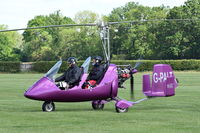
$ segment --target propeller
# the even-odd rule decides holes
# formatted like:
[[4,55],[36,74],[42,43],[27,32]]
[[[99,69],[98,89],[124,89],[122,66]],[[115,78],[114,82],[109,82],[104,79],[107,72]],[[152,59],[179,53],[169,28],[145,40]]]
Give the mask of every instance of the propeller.
[[134,99],[134,78],[132,73],[130,76],[130,85],[131,93],[130,91],[131,95],[131,99]]
[[131,68],[130,75],[130,93],[131,99],[134,99],[134,78],[133,74],[137,73],[137,69],[135,68],[137,68],[144,62],[140,61],[143,60],[141,58],[139,59],[138,60],[133,68],[132,70]]
[[[138,68],[143,62],[139,61],[140,62],[137,62],[133,68],[134,69]],[[139,60],[141,60],[140,58]]]

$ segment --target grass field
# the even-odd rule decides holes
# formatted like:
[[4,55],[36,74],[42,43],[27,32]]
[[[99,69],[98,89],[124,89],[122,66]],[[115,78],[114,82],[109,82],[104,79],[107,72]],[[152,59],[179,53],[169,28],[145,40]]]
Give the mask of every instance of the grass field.
[[[180,82],[179,86],[176,90],[176,96],[164,98],[157,98],[145,101],[130,108],[128,113],[116,113],[115,110],[114,103],[110,103],[106,104],[104,110],[100,111],[94,111],[91,106],[90,102],[74,103],[56,103],[56,112],[41,112],[41,106],[43,102],[26,99],[23,95],[25,89],[26,89],[42,76],[41,74],[0,74],[0,133],[69,133],[73,132],[76,133],[140,133],[200,133],[200,72],[175,72],[176,75]],[[141,86],[142,73],[138,73],[135,78],[136,100],[144,97],[141,92],[142,84]],[[120,89],[119,96],[129,100],[129,90]],[[127,81],[126,85],[128,89],[129,84]]]

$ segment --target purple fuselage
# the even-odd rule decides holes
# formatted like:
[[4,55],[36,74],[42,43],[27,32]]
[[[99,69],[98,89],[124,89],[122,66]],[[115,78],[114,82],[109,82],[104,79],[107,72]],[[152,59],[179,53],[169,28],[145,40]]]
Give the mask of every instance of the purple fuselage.
[[106,99],[117,96],[118,88],[118,80],[117,69],[116,65],[112,64],[110,64],[110,65],[105,73],[104,77],[99,84],[95,87],[91,89],[82,89],[83,84],[87,78],[87,74],[83,74],[83,75],[79,84],[79,85],[67,90],[60,90],[55,84],[55,82],[46,77],[43,77],[39,80],[31,87],[24,93],[24,96],[31,99],[45,101],[64,102],[77,102],[86,101],[101,100]]

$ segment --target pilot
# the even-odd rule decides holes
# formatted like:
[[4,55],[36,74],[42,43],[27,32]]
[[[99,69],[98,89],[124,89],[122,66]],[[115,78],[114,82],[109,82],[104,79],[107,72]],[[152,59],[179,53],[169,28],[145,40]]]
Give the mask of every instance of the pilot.
[[82,88],[85,89],[89,89],[95,87],[96,85],[101,79],[104,72],[104,67],[101,63],[103,59],[102,58],[101,56],[94,56],[93,58],[92,65],[93,67],[90,73],[89,74],[87,79],[85,83],[84,83]]
[[60,89],[64,90],[67,89],[74,87],[74,86],[79,84],[80,78],[82,73],[80,68],[76,65],[77,61],[76,58],[72,57],[70,57],[67,59],[68,65],[69,63],[69,67],[64,73],[64,74],[59,77],[58,76],[55,80],[55,82],[60,82],[56,85],[60,87]]

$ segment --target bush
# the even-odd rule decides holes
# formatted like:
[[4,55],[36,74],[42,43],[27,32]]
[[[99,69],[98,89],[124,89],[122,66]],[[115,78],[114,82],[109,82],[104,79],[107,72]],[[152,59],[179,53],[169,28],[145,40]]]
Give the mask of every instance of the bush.
[[[183,71],[184,70],[193,70],[200,71],[200,60],[196,60],[190,59],[192,60],[141,60],[141,62],[144,62],[137,68],[139,72],[140,71],[152,71],[154,63],[155,64],[170,64],[172,66],[173,70]],[[56,62],[57,61],[42,61],[40,62],[35,62],[32,70],[38,72],[46,73]],[[135,66],[136,62],[139,62],[136,60],[112,60],[111,63],[118,65],[129,65],[129,63],[133,67]],[[65,71],[66,70],[68,65],[66,61],[63,61],[63,62],[59,71],[60,73]],[[84,61],[78,61],[78,65],[80,66],[82,65]]]
[[[193,70],[200,71],[200,60],[196,60],[190,59],[192,60],[142,60],[143,63],[138,68],[137,67],[138,71],[152,71],[154,63],[155,64],[169,64],[172,66],[173,70],[183,71],[184,70]],[[32,69],[29,71],[36,72],[45,73],[58,61],[43,61],[39,62],[34,62],[33,65]],[[20,62],[14,62],[2,61],[4,62],[0,62],[0,72],[8,72],[13,73],[20,72]],[[137,61],[138,60],[112,60],[111,63],[118,65],[131,65],[134,67]],[[63,62],[59,71],[59,73],[61,73],[65,71],[67,69],[68,65],[66,61],[63,61]],[[84,61],[78,61],[78,65],[80,66],[82,65]]]
[[0,72],[6,72],[13,73],[20,72],[20,62],[16,62],[6,61],[1,61],[0,64]]
[[[192,60],[142,60],[143,63],[142,63],[140,67],[138,67],[138,70],[141,71],[151,71],[153,69],[153,65],[156,64],[170,64],[172,66],[173,70],[195,70],[200,71],[200,60],[194,60],[190,59]],[[129,65],[135,66],[135,63],[138,61],[136,60],[113,60],[112,63],[115,64],[122,65],[126,65],[131,64]]]

